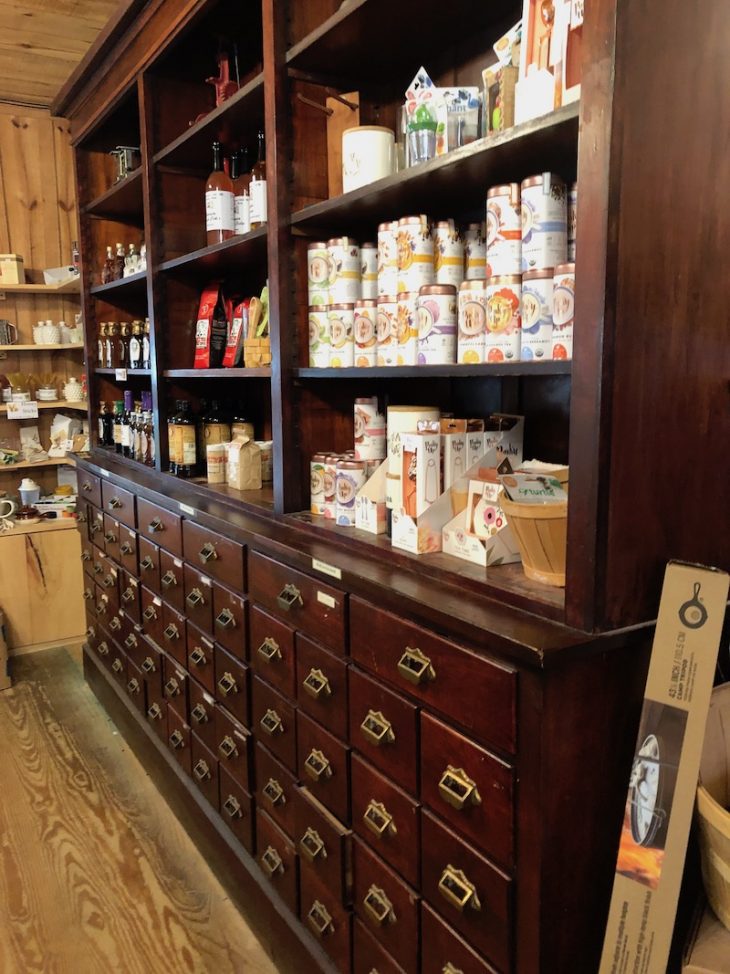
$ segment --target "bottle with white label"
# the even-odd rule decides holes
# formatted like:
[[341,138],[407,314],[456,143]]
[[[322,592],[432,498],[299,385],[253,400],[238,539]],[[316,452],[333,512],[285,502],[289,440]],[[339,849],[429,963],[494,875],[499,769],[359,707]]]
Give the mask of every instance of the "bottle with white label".
[[248,149],[244,148],[231,156],[231,177],[234,189],[234,232],[238,235],[248,233],[251,228],[249,185],[251,178],[250,166],[248,162]]
[[217,140],[213,144],[213,168],[207,180],[205,195],[207,244],[220,243],[234,235],[234,198],[232,181],[223,168],[222,145]]
[[267,193],[266,170],[266,151],[264,130],[260,130],[258,134],[258,156],[251,172],[251,180],[249,190],[250,200],[251,230],[266,224],[267,220]]

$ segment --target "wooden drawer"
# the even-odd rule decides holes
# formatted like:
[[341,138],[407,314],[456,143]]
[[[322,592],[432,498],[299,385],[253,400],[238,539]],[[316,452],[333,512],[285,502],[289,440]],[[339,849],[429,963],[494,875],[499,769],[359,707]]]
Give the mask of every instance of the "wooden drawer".
[[299,711],[297,719],[298,759],[298,773],[300,778],[317,798],[321,802],[342,822],[348,824],[350,820],[350,771],[349,767],[350,749],[309,717]]
[[193,731],[212,751],[216,749],[218,737],[217,723],[218,713],[214,697],[204,690],[192,677],[188,682],[189,703],[190,711],[190,724]]
[[98,620],[105,630],[109,631],[109,623],[111,619],[115,614],[114,608],[110,603],[109,595],[97,584],[94,588],[94,594],[93,598],[94,610]]
[[160,592],[165,600],[167,602],[181,612],[185,612],[184,585],[184,564],[180,558],[160,549],[158,557],[159,561],[159,584]]
[[216,645],[214,650],[215,660],[215,699],[244,726],[249,727],[251,723],[250,704],[250,677],[248,668],[245,664],[226,653],[220,646]]
[[221,768],[225,767],[231,776],[245,789],[250,792],[252,788],[253,778],[252,772],[253,764],[253,738],[250,732],[226,713],[223,709],[218,707],[216,717],[216,731],[214,748]]
[[417,795],[418,759],[417,732],[418,710],[412,703],[382,686],[352,667],[349,676],[349,699],[350,743],[375,765],[401,784],[415,796]]
[[107,657],[109,668],[113,678],[122,689],[126,689],[127,677],[127,660],[125,654],[112,643],[109,657]]
[[164,628],[162,601],[160,597],[143,586],[141,592],[141,623],[144,633],[159,646],[163,645],[162,632]]
[[244,546],[221,535],[201,525],[185,519],[183,523],[183,546],[186,561],[198,567],[206,573],[235,591],[242,593],[246,590],[245,583]]
[[352,914],[341,904],[335,891],[321,883],[309,862],[300,855],[300,918],[302,922],[320,943],[321,946],[333,961],[339,972],[351,972],[351,958]]
[[162,698],[161,694],[155,694],[148,684],[147,693],[147,709],[146,714],[148,723],[152,728],[157,736],[163,743],[168,744],[168,709],[167,702]]
[[138,535],[139,563],[139,576],[142,583],[156,593],[161,594],[159,562],[159,548],[154,544],[142,537]]
[[162,640],[160,646],[183,667],[187,667],[187,654],[185,620],[185,616],[163,601],[162,608]]
[[138,501],[138,531],[151,541],[175,555],[182,557],[182,546],[181,517],[141,498]]
[[94,508],[89,508],[90,516],[88,527],[89,538],[97,549],[104,550],[104,527],[103,512]]
[[421,799],[470,841],[504,866],[511,867],[513,860],[514,835],[513,792],[513,772],[511,767],[462,735],[423,711],[421,717]]
[[184,570],[184,585],[185,599],[184,610],[188,619],[201,629],[210,634],[213,632],[213,601],[212,582],[211,578],[185,563]]
[[272,617],[254,604],[251,609],[250,622],[250,656],[251,668],[258,674],[292,700],[296,697],[295,681],[296,677],[294,643],[294,630]]
[[163,694],[168,703],[170,709],[175,711],[188,724],[189,703],[188,698],[188,684],[189,678],[187,672],[167,657],[164,661],[163,674]]
[[119,562],[121,566],[134,577],[139,577],[138,562],[138,553],[137,536],[136,532],[120,524],[119,529]]
[[162,689],[163,657],[160,651],[154,647],[144,638],[140,665],[143,675],[148,684],[148,700],[153,691],[161,697],[159,698],[164,698]]
[[144,716],[146,712],[146,685],[142,673],[140,669],[133,660],[128,658],[127,661],[127,676],[126,691],[133,704],[140,714]]
[[443,825],[430,813],[424,810],[422,814],[422,894],[434,909],[441,915],[479,952],[501,970],[510,970],[511,916],[512,884],[509,878]]
[[252,797],[229,772],[223,764],[219,763],[219,788],[221,817],[244,847],[252,856],[255,852],[254,837],[254,806]]
[[409,974],[398,965],[356,916],[353,923],[353,974]]
[[119,521],[107,514],[103,514],[103,532],[104,550],[106,555],[118,564],[120,559],[120,555],[119,548],[120,540]]
[[[133,623],[125,617],[123,613],[116,617],[123,620],[122,625],[122,630],[120,637],[122,646],[130,659],[141,669],[144,660],[147,654],[148,645],[142,633],[141,628]],[[142,675],[144,678],[145,674],[143,671]]]
[[84,589],[83,587],[82,597],[85,603],[85,607],[87,619],[96,618],[97,614],[97,603],[98,595],[94,581],[92,576],[83,579]]
[[101,507],[101,482],[99,478],[92,474],[78,468],[77,474],[78,482],[78,496],[84,499],[97,507]]
[[108,631],[116,643],[122,648],[124,640],[126,636],[125,628],[123,621],[123,613],[116,612],[107,619],[108,625],[107,624]]
[[476,954],[454,930],[450,927],[424,902],[421,907],[422,974],[443,974],[445,970],[468,972],[475,974],[496,974],[495,970]]
[[190,674],[211,694],[215,694],[215,658],[213,641],[194,626],[188,621],[186,625],[187,639],[187,663]]
[[91,542],[81,534],[81,558],[84,574],[85,582],[87,576],[93,579],[94,575],[94,548]]
[[104,480],[101,487],[103,513],[111,515],[131,528],[136,528],[135,505],[135,495],[130,491]]
[[478,737],[498,748],[510,752],[514,752],[516,739],[516,672],[355,598],[351,598],[351,654],[360,663],[377,676],[415,696],[450,717]]
[[253,599],[295,628],[302,630],[339,655],[347,654],[346,631],[346,595],[340,591],[281,563],[256,552],[250,554],[250,590]]
[[352,833],[319,802],[307,788],[299,788],[296,806],[295,838],[301,862],[307,861],[309,869],[317,874],[321,883],[336,892],[342,905],[350,904],[352,885]]
[[111,662],[114,647],[111,641],[103,631],[99,631],[95,644],[95,650],[98,657],[107,669]]
[[255,748],[255,777],[257,806],[264,809],[293,840],[296,834],[297,803],[299,798],[294,775],[279,762],[259,741]]
[[191,729],[180,715],[168,705],[167,710],[167,728],[168,732],[167,741],[169,747],[178,763],[189,776],[191,772]]
[[233,655],[242,660],[248,659],[247,627],[246,623],[247,609],[247,601],[245,597],[234,593],[218,583],[213,581],[213,633],[216,640]]
[[138,580],[124,569],[120,569],[120,606],[129,617],[136,623],[140,623],[141,611],[141,595]]
[[193,732],[191,736],[192,766],[192,777],[199,789],[213,807],[218,810],[219,804],[218,762],[213,752]]
[[295,774],[297,766],[295,709],[284,697],[255,675],[252,679],[252,727],[258,739],[263,741],[270,750]]
[[296,646],[297,700],[299,709],[315,719],[341,740],[347,741],[349,732],[348,723],[347,666],[344,660],[334,656],[308,638],[298,633],[295,640]]
[[257,861],[264,874],[293,915],[298,915],[298,857],[293,843],[261,809],[256,809],[256,833]]
[[420,872],[420,807],[411,797],[357,755],[353,753],[351,766],[352,782],[352,822],[354,831],[368,842],[378,853],[414,887],[418,887]]
[[369,928],[392,958],[406,971],[418,971],[419,941],[419,911],[420,897],[391,869],[359,839],[355,837],[353,854],[354,868],[354,889],[353,902],[355,911],[360,920]]

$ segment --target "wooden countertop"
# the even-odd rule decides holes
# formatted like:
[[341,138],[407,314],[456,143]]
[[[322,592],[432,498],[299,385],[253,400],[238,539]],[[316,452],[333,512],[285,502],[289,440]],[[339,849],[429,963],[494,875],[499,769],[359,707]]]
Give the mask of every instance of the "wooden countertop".
[[78,523],[75,518],[58,518],[51,520],[42,520],[35,523],[27,524],[21,522],[13,521],[13,529],[10,531],[0,531],[0,538],[29,534],[43,533],[62,530],[68,530],[77,527]]

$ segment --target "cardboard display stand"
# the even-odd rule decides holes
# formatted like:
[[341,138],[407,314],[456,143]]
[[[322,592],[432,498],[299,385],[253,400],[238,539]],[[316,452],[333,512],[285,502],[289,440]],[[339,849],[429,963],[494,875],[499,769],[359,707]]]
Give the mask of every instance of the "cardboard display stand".
[[665,974],[667,966],[694,805],[705,727],[730,581],[726,572],[672,561],[666,570],[628,793],[609,914],[599,974]]

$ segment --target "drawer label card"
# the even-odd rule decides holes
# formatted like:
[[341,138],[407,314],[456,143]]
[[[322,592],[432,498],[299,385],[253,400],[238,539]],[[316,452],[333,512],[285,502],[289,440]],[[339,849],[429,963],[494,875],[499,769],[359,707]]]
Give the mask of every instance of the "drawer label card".
[[342,575],[341,569],[315,558],[312,558],[312,568],[341,581]]
[[33,401],[15,402],[7,402],[7,418],[10,420],[18,420],[38,418],[38,403]]
[[115,368],[115,381],[127,381],[127,368]]
[[105,469],[100,469],[100,472],[103,476],[108,478],[110,475],[109,471]]
[[324,592],[317,590],[317,601],[322,604],[330,608],[334,609],[336,606],[336,602],[335,598]]
[[186,514],[190,516],[194,516],[196,512],[194,508],[188,505],[183,503],[179,503],[179,509],[181,513]]

